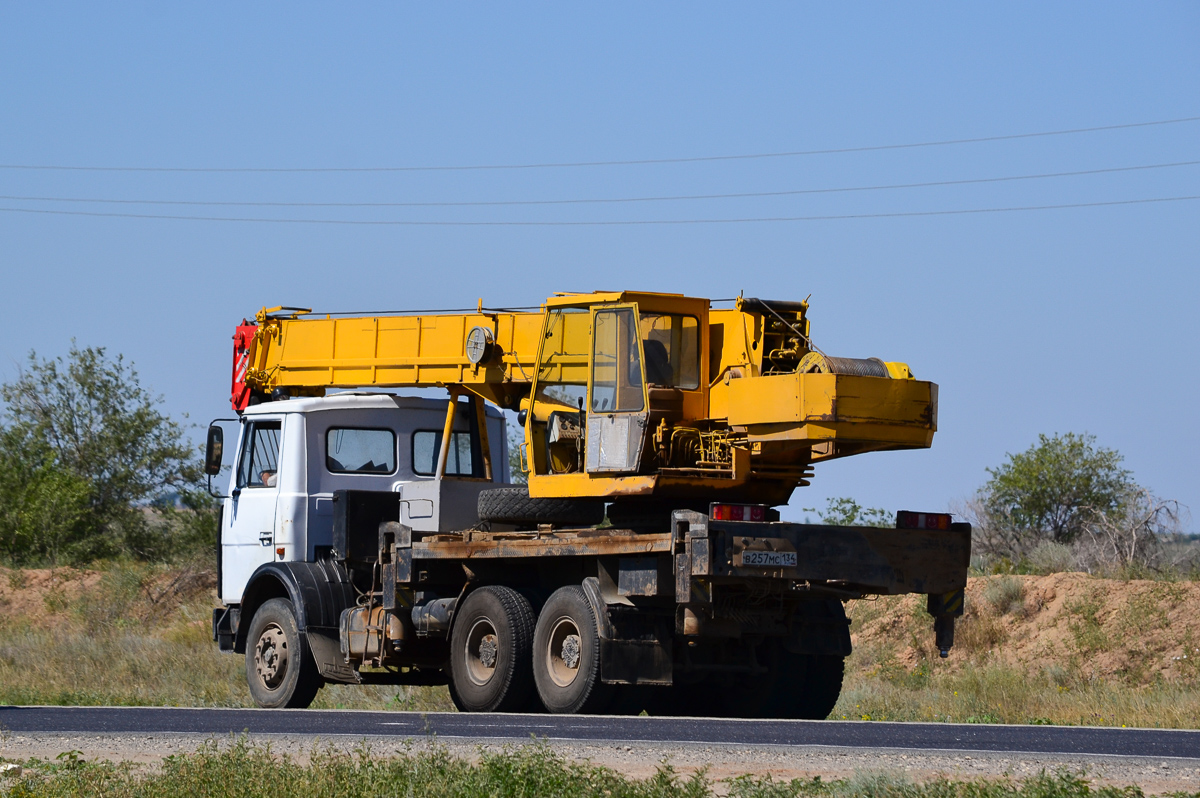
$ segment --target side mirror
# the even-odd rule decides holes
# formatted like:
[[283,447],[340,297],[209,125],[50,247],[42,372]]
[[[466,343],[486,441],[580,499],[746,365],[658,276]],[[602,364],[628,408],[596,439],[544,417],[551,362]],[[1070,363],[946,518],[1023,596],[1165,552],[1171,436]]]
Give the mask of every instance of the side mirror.
[[204,469],[206,474],[210,476],[215,476],[219,474],[222,466],[223,450],[223,429],[215,424],[208,427]]

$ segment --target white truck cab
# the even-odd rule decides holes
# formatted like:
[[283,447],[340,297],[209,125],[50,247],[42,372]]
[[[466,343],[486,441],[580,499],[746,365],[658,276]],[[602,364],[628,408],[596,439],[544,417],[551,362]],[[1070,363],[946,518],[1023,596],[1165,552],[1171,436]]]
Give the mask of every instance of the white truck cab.
[[220,538],[219,597],[226,606],[240,603],[248,581],[257,568],[270,562],[316,562],[332,545],[334,492],[341,490],[386,491],[400,493],[400,521],[416,532],[460,530],[477,524],[476,503],[479,491],[509,481],[504,415],[492,406],[485,409],[491,468],[485,468],[478,435],[471,435],[475,420],[469,403],[457,403],[450,442],[443,453],[442,440],[448,409],[447,400],[374,393],[345,393],[316,398],[296,398],[250,406],[242,415],[230,481],[223,504]]

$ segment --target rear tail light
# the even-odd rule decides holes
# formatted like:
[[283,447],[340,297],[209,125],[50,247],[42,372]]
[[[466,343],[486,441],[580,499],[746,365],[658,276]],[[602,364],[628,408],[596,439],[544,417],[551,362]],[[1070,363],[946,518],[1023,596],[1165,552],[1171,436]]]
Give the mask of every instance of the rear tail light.
[[896,518],[896,526],[900,529],[948,530],[952,522],[951,514],[922,513],[909,511],[898,511]]
[[714,503],[710,505],[710,519],[720,521],[738,521],[761,522],[766,521],[767,509],[766,505],[751,505]]

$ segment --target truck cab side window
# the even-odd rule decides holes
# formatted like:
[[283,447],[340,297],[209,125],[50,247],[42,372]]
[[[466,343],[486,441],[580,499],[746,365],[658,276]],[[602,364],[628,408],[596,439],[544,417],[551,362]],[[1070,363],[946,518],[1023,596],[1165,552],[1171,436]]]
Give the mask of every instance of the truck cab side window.
[[251,422],[244,439],[239,465],[237,488],[251,488],[274,487],[277,483],[281,429],[281,421]]
[[[435,476],[441,446],[442,432],[431,430],[421,430],[414,432],[412,440],[412,460],[414,473],[423,476]],[[447,476],[472,476],[474,471],[471,454],[471,441],[469,432],[456,431],[452,434],[445,474]]]
[[326,436],[326,468],[333,473],[390,474],[396,472],[396,437],[394,431],[386,429],[334,427],[328,430]]

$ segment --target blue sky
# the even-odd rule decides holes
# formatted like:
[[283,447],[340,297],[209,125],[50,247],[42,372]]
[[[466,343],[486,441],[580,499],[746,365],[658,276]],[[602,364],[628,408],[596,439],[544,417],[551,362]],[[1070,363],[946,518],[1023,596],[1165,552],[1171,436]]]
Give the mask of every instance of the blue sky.
[[[338,9],[306,4],[5,4],[0,7],[0,164],[13,165],[278,168],[476,165],[659,159],[869,147],[1200,117],[1200,5],[1168,4],[738,4],[359,5]],[[0,379],[11,379],[27,353],[62,355],[73,339],[127,355],[170,409],[200,423],[227,410],[230,335],[236,322],[265,304],[340,310],[535,304],[554,291],[623,288],[811,300],[814,339],[829,354],[902,360],[941,386],[940,429],[931,450],[863,456],[821,466],[794,508],[849,494],[870,506],[933,510],[972,493],[1007,453],[1026,449],[1041,432],[1089,432],[1124,455],[1139,482],[1200,509],[1197,315],[1200,200],[1006,213],[724,224],[571,226],[369,226],[164,220],[0,212]],[[331,173],[114,172],[0,169],[3,196],[227,202],[447,202],[608,198],[840,188],[1044,174],[1200,160],[1200,121],[1058,136],[856,153],[645,165],[503,170]],[[1200,165],[968,185],[735,199],[513,207],[372,208],[115,205],[3,199],[2,208],[175,215],[398,221],[647,221],[877,214],[1105,202],[1200,195]]]

